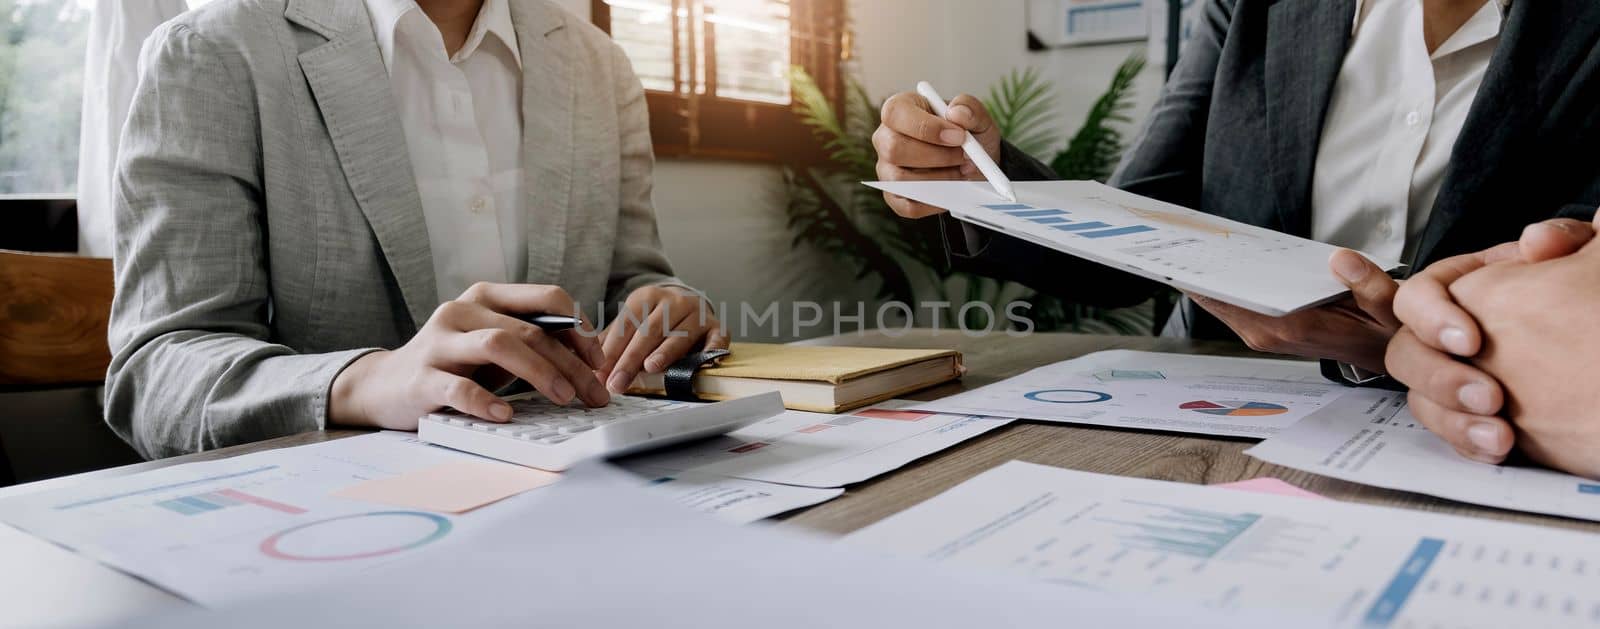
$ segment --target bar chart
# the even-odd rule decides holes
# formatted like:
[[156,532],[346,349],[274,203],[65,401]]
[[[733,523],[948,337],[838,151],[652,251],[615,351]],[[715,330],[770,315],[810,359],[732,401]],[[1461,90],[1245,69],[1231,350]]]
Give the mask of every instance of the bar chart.
[[1099,221],[1075,221],[1069,218],[1071,212],[1059,209],[1040,208],[1020,203],[983,205],[983,207],[1017,218],[1065,232],[1070,232],[1083,238],[1094,239],[1106,239],[1139,234],[1156,231],[1157,227],[1141,224],[1118,226]]
[[156,506],[181,515],[196,515],[242,505],[252,505],[292,515],[306,513],[304,509],[230,488],[194,495],[175,498],[156,502]]
[[1132,518],[1115,517],[1096,520],[1126,530],[1117,536],[1124,546],[1159,552],[1170,552],[1206,559],[1215,557],[1227,546],[1262,518],[1257,514],[1232,514],[1151,502],[1129,501],[1124,505],[1136,509]]

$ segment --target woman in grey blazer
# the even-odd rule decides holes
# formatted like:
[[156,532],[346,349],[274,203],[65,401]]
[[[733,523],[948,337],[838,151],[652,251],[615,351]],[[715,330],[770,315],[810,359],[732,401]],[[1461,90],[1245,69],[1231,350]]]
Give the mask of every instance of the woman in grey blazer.
[[[515,375],[556,400],[600,405],[644,369],[659,371],[700,342],[723,347],[727,341],[699,295],[675,280],[662,250],[651,202],[652,152],[643,90],[621,50],[600,31],[542,0],[424,0],[419,4],[348,0],[254,0],[214,3],[163,25],[145,45],[142,76],[123,137],[116,179],[116,296],[109,330],[113,359],[107,378],[106,411],[109,424],[147,457],[161,457],[322,428],[330,423],[412,430],[421,414],[447,405],[487,419],[506,419],[510,409],[489,392]],[[398,24],[371,16],[398,7],[411,28],[437,28],[453,55],[486,39],[484,25],[499,15],[498,51],[515,50],[521,125],[517,205],[525,212],[526,270],[504,283],[474,285],[460,295],[442,294],[429,226],[438,209],[418,186],[429,175],[413,167],[422,146],[403,120],[417,103],[398,99],[391,78],[394,54],[379,44]],[[611,314],[628,309],[601,337],[575,332],[550,335],[509,315],[547,312]],[[494,142],[509,129],[483,129],[475,141]],[[499,242],[461,242],[462,248],[499,247]]]

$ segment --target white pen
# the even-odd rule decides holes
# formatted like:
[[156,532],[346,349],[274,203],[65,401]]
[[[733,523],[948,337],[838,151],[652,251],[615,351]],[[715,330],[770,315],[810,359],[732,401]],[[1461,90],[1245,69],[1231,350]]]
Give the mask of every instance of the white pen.
[[[1013,202],[1017,201],[1011,182],[978,141],[970,132],[965,132],[966,136],[962,146],[965,152],[1001,197]],[[934,113],[942,118],[946,116],[949,108],[947,103],[937,92],[930,83],[924,81],[917,84],[917,92],[931,103]]]

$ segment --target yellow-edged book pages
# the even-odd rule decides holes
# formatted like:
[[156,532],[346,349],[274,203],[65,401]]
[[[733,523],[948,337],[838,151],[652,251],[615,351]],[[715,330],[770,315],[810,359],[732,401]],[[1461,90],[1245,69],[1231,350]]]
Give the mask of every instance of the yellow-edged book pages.
[[[731,347],[732,353],[717,366],[701,370],[695,377],[694,388],[697,396],[713,400],[730,399],[776,390],[783,395],[786,407],[796,410],[835,413],[881,401],[958,378],[962,372],[960,353],[952,350],[925,350],[735,343]],[[665,390],[661,375],[643,375],[632,388],[635,393],[663,394]]]

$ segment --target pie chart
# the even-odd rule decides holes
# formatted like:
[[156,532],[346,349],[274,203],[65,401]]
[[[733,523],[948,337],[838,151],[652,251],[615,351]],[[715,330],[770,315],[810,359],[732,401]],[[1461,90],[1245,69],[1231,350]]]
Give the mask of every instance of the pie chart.
[[1182,404],[1179,408],[1183,410],[1188,410],[1212,415],[1240,417],[1259,417],[1279,415],[1287,413],[1289,409],[1282,405],[1263,402],[1233,401],[1194,401]]

